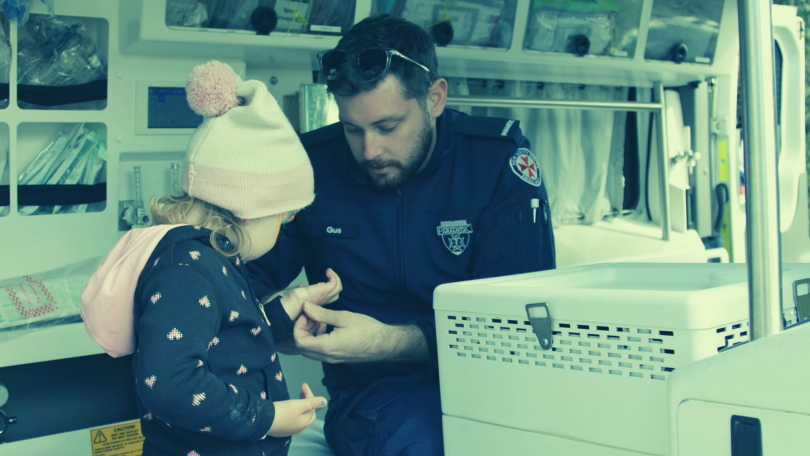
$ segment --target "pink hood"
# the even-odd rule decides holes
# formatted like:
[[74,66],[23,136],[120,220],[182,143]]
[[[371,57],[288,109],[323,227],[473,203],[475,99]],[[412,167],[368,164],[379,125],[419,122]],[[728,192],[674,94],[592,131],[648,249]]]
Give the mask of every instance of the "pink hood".
[[132,229],[124,235],[107,255],[97,270],[90,278],[81,296],[81,316],[84,321],[87,333],[112,357],[119,357],[133,353],[135,349],[134,312],[134,295],[140,275],[147,261],[160,241],[168,231],[182,225],[159,225],[154,227]]

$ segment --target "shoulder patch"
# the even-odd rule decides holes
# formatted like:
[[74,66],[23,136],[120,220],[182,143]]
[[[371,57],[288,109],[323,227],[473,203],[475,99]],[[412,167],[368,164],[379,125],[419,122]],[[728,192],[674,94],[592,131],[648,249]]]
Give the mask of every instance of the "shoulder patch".
[[520,120],[491,117],[469,116],[462,115],[454,121],[453,126],[454,133],[471,136],[510,140],[517,143],[522,136],[519,128]]
[[538,162],[532,153],[527,148],[519,148],[514,155],[510,158],[509,165],[513,172],[522,180],[538,188],[542,184],[542,180]]
[[313,146],[333,140],[343,136],[344,134],[342,125],[340,122],[336,122],[327,126],[302,134],[298,137],[305,148]]

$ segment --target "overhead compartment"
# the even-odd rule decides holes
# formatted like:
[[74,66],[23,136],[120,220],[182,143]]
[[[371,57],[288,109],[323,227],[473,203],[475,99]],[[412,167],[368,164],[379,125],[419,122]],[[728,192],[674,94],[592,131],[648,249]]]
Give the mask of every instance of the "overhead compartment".
[[[689,57],[676,66],[664,53],[654,58],[645,55],[645,50],[664,46],[658,44],[660,24],[657,7],[672,10],[676,6],[660,7],[664,0],[602,0],[597,2],[584,0],[550,0],[476,1],[460,2],[448,0],[374,0],[370,14],[386,12],[414,21],[429,32],[438,46],[439,70],[441,76],[565,83],[651,87],[658,81],[667,86],[680,86],[728,72],[729,68],[736,66],[736,53],[730,52],[715,59],[712,52],[719,46],[728,49],[736,48],[737,38],[736,2],[729,0],[705,0],[698,10],[706,12],[698,23],[713,23],[711,42],[701,50],[698,43],[691,44],[693,28],[673,26],[666,29],[671,42],[685,42],[690,49]],[[438,33],[441,24],[452,28],[452,40]],[[488,33],[474,31],[485,23],[493,25]],[[470,40],[476,34],[488,36],[490,41]],[[685,21],[692,9],[687,8],[678,15]],[[461,6],[467,7],[466,16],[458,12]],[[700,56],[711,55],[708,62]],[[667,49],[675,45],[668,42]],[[492,14],[497,9],[501,15]]]
[[[130,0],[120,3],[120,51],[125,54],[243,60],[250,69],[270,68],[297,71],[317,70],[317,52],[333,48],[350,26],[371,15],[385,13],[410,20],[426,30],[436,43],[441,76],[651,87],[657,81],[669,86],[678,86],[724,73],[735,64],[735,54],[731,52],[715,58],[714,51],[718,46],[735,47],[737,30],[736,3],[732,0],[691,0],[672,5],[668,2],[648,0],[466,0],[359,0],[344,2],[321,0],[254,0],[197,2],[189,0]],[[276,25],[269,31],[259,31],[251,19],[256,11],[271,22],[275,15]],[[688,50],[680,65],[673,65],[672,51],[682,43]]]
[[166,25],[171,28],[180,27],[204,29],[219,29],[248,32],[261,35],[294,33],[299,34],[342,35],[353,25],[355,0],[226,0],[209,0],[205,2],[194,0],[166,0]]
[[121,53],[156,56],[191,57],[244,60],[252,68],[281,68],[293,70],[313,67],[317,62],[315,54],[319,51],[335,47],[340,37],[359,19],[368,16],[370,0],[348,1],[326,0],[245,0],[235,1],[213,0],[206,2],[179,0],[132,0],[120,3],[119,13]]

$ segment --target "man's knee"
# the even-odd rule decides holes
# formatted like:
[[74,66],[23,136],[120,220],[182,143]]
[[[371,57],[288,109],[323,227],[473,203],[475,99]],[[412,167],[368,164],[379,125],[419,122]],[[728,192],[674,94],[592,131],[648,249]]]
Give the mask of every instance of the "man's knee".
[[359,393],[357,398],[349,398],[341,397],[338,404],[333,400],[330,406],[337,405],[328,415],[325,429],[327,439],[335,452],[341,455],[385,455],[408,456],[412,455],[429,456],[443,454],[443,446],[439,389],[438,384],[432,385],[409,385],[402,388],[387,388],[379,385],[372,390]]
[[440,399],[438,385],[432,386],[407,394],[385,408],[378,423],[379,432],[378,437],[385,440],[380,443],[385,454],[395,456],[406,456],[417,455],[424,456],[443,455],[443,436],[442,432]]

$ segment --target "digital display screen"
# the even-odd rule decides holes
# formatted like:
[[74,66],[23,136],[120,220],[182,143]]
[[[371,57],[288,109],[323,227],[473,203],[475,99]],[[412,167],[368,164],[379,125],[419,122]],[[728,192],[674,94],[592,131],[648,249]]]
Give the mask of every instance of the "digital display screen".
[[148,105],[147,128],[154,129],[171,129],[176,128],[180,129],[195,128],[203,122],[204,117],[194,112],[189,106],[186,97],[185,89],[181,87],[148,87]]

